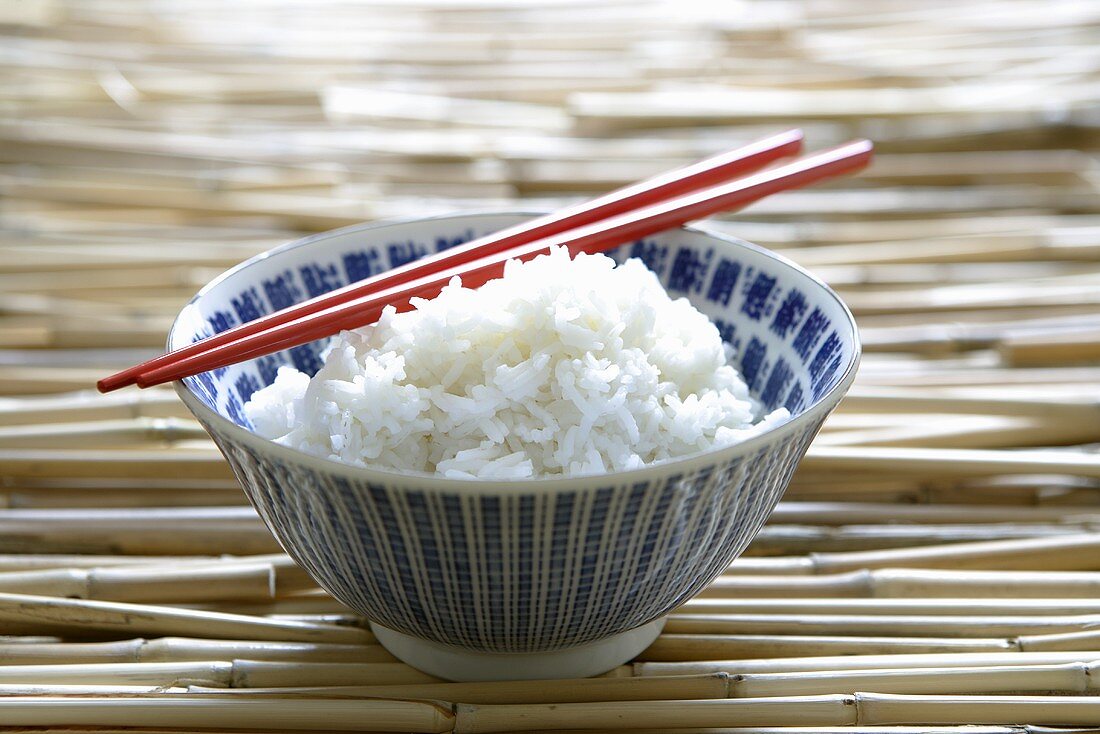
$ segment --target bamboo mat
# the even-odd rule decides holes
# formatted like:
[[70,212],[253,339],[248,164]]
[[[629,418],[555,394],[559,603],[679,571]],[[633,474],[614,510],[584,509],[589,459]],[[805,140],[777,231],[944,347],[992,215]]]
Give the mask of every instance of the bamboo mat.
[[[1100,168],[1100,5],[1082,2],[704,1],[434,0],[405,3],[28,0],[0,4],[0,659],[0,731],[364,731],[491,732],[545,730],[1014,733],[1100,728]],[[431,679],[389,657],[356,616],[324,594],[278,550],[205,435],[169,390],[94,394],[93,380],[156,352],[178,307],[212,276],[250,255],[303,234],[375,218],[494,208],[546,208],[602,191],[792,125],[804,126],[810,148],[861,135],[875,139],[881,155],[862,177],[774,198],[713,227],[771,247],[818,272],[844,295],[858,317],[867,352],[857,384],[813,446],[784,500],[745,557],[671,617],[663,636],[636,661],[598,680],[453,685]]]

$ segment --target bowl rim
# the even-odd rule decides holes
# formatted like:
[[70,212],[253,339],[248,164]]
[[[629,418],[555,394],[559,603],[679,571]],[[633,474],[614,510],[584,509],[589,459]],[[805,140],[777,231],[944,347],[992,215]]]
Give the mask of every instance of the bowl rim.
[[[853,346],[852,355],[837,383],[800,415],[733,445],[695,452],[626,471],[564,477],[558,476],[503,480],[449,478],[418,471],[356,466],[317,456],[274,442],[238,425],[209,407],[180,379],[173,383],[176,392],[191,412],[203,422],[211,432],[220,431],[260,453],[273,453],[286,463],[301,465],[322,473],[341,475],[353,482],[439,492],[491,495],[524,492],[544,493],[601,489],[613,484],[643,483],[690,473],[697,469],[753,454],[758,450],[806,429],[828,415],[846,394],[854,380],[861,360],[862,346],[854,315],[837,293],[816,275],[778,253],[720,231],[711,230],[699,225],[687,225],[676,229],[705,236],[753,251],[793,269],[820,287],[826,295],[837,303],[849,326]],[[258,254],[226,270],[201,288],[178,313],[168,333],[167,344],[169,349],[183,313],[212,289],[242,270],[279,254],[339,235],[438,220],[454,220],[492,216],[538,216],[547,212],[523,210],[485,210],[415,217],[393,218],[351,225],[313,234],[282,244]]]

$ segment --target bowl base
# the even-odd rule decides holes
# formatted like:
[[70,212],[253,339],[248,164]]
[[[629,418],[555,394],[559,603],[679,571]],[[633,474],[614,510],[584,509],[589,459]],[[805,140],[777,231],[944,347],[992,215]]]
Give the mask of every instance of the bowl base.
[[662,618],[605,639],[565,649],[540,653],[487,653],[472,651],[414,637],[371,623],[371,628],[381,645],[401,661],[430,675],[453,681],[490,681],[577,678],[589,677],[607,672],[629,661],[646,648],[658,637],[666,620]]

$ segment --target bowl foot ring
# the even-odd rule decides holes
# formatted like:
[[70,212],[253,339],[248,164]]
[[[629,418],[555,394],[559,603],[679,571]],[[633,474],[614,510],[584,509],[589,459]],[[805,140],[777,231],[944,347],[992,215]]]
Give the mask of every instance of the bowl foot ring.
[[401,661],[429,675],[453,681],[475,681],[581,678],[605,673],[629,661],[649,646],[658,636],[666,620],[662,618],[631,630],[593,642],[565,649],[539,653],[487,653],[468,650],[407,635],[373,623],[371,628],[381,645]]

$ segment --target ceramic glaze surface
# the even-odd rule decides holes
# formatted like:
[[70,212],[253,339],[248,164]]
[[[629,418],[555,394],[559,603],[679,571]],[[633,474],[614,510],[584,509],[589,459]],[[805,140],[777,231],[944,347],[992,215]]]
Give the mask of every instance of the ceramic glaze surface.
[[[617,249],[615,258],[640,257],[674,296],[685,296],[709,316],[736,351],[735,364],[768,411],[784,405],[794,416],[791,422],[742,444],[618,475],[509,483],[453,480],[340,465],[278,446],[251,433],[241,407],[256,389],[271,383],[279,366],[289,363],[310,374],[319,368],[322,341],[194,377],[176,386],[223,451],[257,510],[287,551],[332,595],[386,627],[421,638],[486,652],[533,652],[555,650],[605,638],[655,620],[706,586],[746,547],[771,512],[818,428],[850,384],[858,357],[858,341],[850,314],[831,291],[802,271],[758,247],[694,230],[674,230]],[[169,340],[172,348],[529,217],[515,214],[460,216],[345,229],[308,238],[241,265],[206,288],[180,314]]]

